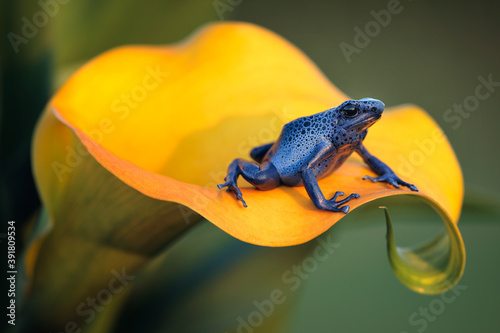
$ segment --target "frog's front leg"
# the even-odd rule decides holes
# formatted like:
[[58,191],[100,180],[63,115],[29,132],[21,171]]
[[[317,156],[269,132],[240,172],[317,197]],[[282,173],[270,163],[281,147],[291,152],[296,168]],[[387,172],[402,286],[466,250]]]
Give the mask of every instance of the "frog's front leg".
[[311,153],[309,160],[300,168],[299,172],[302,178],[306,190],[309,196],[317,208],[330,211],[337,212],[343,211],[346,215],[349,210],[349,206],[344,204],[354,198],[359,198],[359,194],[353,193],[343,200],[335,201],[339,196],[344,195],[344,193],[338,190],[333,197],[329,201],[325,198],[319,186],[313,171],[313,169],[319,162],[335,153],[336,149],[332,143],[327,141],[322,141],[315,147]]
[[243,159],[236,159],[228,166],[228,173],[224,180],[227,182],[216,186],[220,189],[227,187],[228,192],[233,192],[236,196],[237,200],[241,201],[244,207],[248,207],[246,203],[243,199],[242,194],[237,185],[237,177],[240,175],[252,185],[261,190],[270,190],[278,187],[281,183],[281,179],[278,172],[272,163],[268,162],[265,162],[260,165],[254,162],[247,161]]
[[364,146],[360,145],[356,151],[363,159],[380,177],[374,177],[366,176],[362,179],[368,179],[374,182],[386,182],[396,188],[399,188],[399,185],[405,186],[414,191],[418,191],[418,189],[415,185],[405,182],[398,177],[391,168],[374,156],[370,154]]

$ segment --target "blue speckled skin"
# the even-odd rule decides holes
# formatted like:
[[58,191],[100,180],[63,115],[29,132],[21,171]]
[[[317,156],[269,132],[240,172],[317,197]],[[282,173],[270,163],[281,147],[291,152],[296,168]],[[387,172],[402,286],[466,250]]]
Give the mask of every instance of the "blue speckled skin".
[[[318,179],[329,174],[337,169],[352,153],[359,144],[363,141],[367,134],[367,130],[357,131],[355,128],[348,131],[342,126],[338,125],[338,120],[342,117],[339,106],[317,114],[300,118],[290,122],[284,126],[280,136],[263,159],[263,161],[270,161],[276,168],[284,185],[291,186],[303,185],[303,180],[299,173],[300,167],[306,163],[316,145],[323,140],[331,141],[337,150],[336,153],[324,159],[313,168],[314,175]],[[363,110],[370,110],[371,106],[363,104],[368,102],[366,102],[358,102],[363,108]]]
[[345,194],[339,191],[329,200],[325,199],[316,180],[335,171],[353,152],[357,152],[364,160],[380,177],[375,178],[367,176],[363,179],[369,179],[375,182],[386,182],[395,187],[401,185],[409,187],[412,191],[419,191],[416,187],[403,181],[386,165],[368,152],[362,143],[367,134],[367,129],[377,121],[381,116],[385,106],[381,101],[370,98],[365,98],[360,100],[349,100],[336,107],[317,114],[300,118],[286,124],[276,142],[255,148],[251,151],[251,156],[257,163],[238,159],[234,160],[229,166],[225,184],[218,185],[219,189],[228,186],[228,191],[235,193],[237,198],[246,206],[236,182],[239,174],[260,190],[269,190],[281,185],[292,186],[304,185],[311,199],[318,208],[336,212],[340,211],[347,213],[350,207],[344,204],[354,198],[359,198],[358,194],[354,193],[342,200],[336,201],[337,197]]

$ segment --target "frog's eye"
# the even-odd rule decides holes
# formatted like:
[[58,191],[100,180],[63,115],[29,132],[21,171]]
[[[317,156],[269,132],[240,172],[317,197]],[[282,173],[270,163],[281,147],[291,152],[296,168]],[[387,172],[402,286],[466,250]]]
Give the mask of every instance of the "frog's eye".
[[347,105],[343,107],[342,112],[343,115],[347,117],[353,117],[357,115],[358,111],[354,104],[348,104]]

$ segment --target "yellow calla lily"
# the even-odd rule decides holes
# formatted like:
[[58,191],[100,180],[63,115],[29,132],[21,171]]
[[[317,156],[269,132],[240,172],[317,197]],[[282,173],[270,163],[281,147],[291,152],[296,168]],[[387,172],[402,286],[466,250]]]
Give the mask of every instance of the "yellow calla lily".
[[[93,260],[92,272],[104,271],[127,264],[128,272],[138,268],[202,216],[231,235],[249,243],[270,246],[287,246],[307,242],[327,230],[345,215],[316,209],[302,187],[282,187],[269,191],[259,191],[239,180],[248,208],[243,208],[233,195],[217,189],[216,184],[222,182],[228,165],[236,157],[246,157],[253,146],[276,140],[283,124],[293,119],[323,111],[349,98],[333,86],[304,54],[277,35],[255,25],[240,23],[218,23],[206,26],[182,43],[170,46],[129,46],[110,51],[85,64],[53,97],[38,124],[33,145],[35,178],[44,204],[52,221],[52,229],[32,254],[37,258],[27,272],[34,276],[34,294],[49,301],[48,307],[74,312],[74,307],[92,288],[96,290],[110,277],[97,274],[81,274],[82,267],[77,264],[66,266],[64,272],[73,283],[88,286],[74,292],[69,299],[54,278],[61,262],[83,263]],[[407,105],[386,110],[381,120],[370,129],[365,144],[370,151],[394,169],[404,180],[414,184],[421,190],[417,193],[363,180],[364,174],[374,175],[360,158],[353,156],[335,173],[318,182],[327,197],[340,190],[346,193],[358,192],[362,197],[350,202],[351,210],[375,199],[393,195],[414,195],[426,200],[442,215],[447,227],[454,260],[447,260],[439,273],[425,267],[426,276],[413,279],[398,275],[411,289],[432,294],[443,289],[443,281],[456,282],[462,274],[465,257],[463,243],[457,227],[463,196],[462,173],[452,149],[439,127],[425,112],[416,106]]]

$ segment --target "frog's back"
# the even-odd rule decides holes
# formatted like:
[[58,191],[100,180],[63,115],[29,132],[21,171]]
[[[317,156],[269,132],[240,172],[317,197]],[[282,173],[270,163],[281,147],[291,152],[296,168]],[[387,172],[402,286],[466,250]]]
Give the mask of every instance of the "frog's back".
[[[311,154],[313,150],[319,142],[326,140],[333,142],[338,130],[333,118],[328,110],[324,112],[305,117],[299,118],[285,125],[279,138],[271,149],[266,159],[272,162],[280,175],[282,181],[285,185],[294,186],[302,184],[302,179],[299,173],[299,168],[310,159]],[[318,178],[331,172],[346,159],[341,156],[334,156],[321,161],[313,170],[314,174]],[[338,161],[339,157],[343,161]]]

